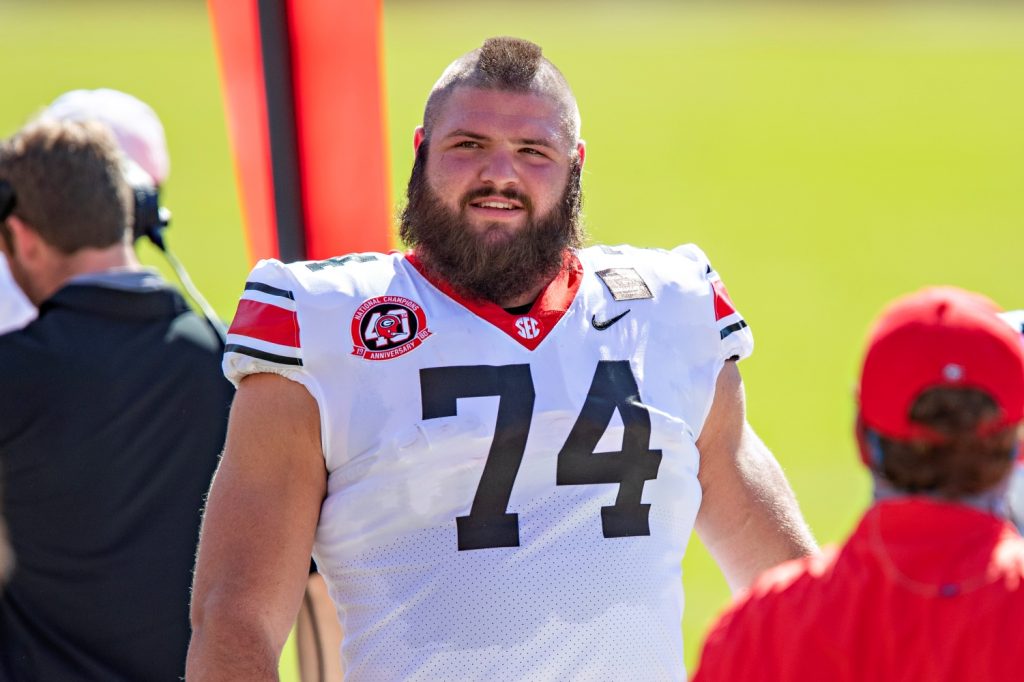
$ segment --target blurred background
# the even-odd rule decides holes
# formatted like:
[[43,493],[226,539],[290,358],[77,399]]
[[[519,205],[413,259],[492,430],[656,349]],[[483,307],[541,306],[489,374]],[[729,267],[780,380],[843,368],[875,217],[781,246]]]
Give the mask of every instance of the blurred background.
[[[1009,2],[699,3],[670,2],[384,0],[384,51],[392,199],[400,207],[412,159],[412,134],[433,81],[452,58],[494,35],[515,35],[538,42],[573,84],[581,108],[588,153],[584,179],[586,225],[594,242],[667,247],[694,241],[707,252],[754,331],[758,349],[741,367],[747,387],[749,419],[783,464],[816,536],[824,543],[842,540],[867,502],[870,489],[851,440],[854,384],[868,322],[889,298],[925,285],[947,283],[980,290],[1007,308],[1024,307],[1020,267],[1024,248],[1024,8]],[[230,318],[249,266],[210,25],[203,0],[92,1],[4,0],[0,3],[0,135],[7,136],[64,90],[110,86],[133,94],[155,107],[166,128],[173,165],[162,197],[175,216],[167,239],[222,317]],[[708,622],[729,598],[724,581],[696,538],[683,563],[687,602],[683,627],[690,670]],[[159,255],[144,244],[139,251],[146,262],[165,270]]]

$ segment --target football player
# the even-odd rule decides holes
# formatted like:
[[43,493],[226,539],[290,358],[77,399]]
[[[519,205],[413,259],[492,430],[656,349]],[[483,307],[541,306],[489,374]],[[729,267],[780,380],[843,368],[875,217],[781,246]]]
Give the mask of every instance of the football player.
[[197,564],[188,679],[271,679],[301,595],[310,547],[337,603],[345,634],[343,651],[346,679],[611,679],[685,679],[680,627],[683,605],[680,562],[694,526],[736,590],[769,566],[816,549],[777,462],[746,423],[738,362],[752,351],[752,335],[705,255],[693,244],[666,251],[623,246],[582,248],[580,177],[586,154],[576,102],[562,73],[528,41],[498,37],[452,62],[434,86],[413,139],[416,155],[400,230],[408,253],[349,255],[319,262],[261,262],[250,275],[229,333],[224,370],[239,386],[224,457],[210,494]]

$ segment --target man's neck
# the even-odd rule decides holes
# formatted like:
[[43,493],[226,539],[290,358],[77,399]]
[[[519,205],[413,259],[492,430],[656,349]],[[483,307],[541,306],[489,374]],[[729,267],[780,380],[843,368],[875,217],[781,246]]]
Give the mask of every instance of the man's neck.
[[564,264],[551,275],[541,275],[531,287],[518,296],[505,298],[497,298],[480,295],[471,290],[457,288],[443,272],[432,265],[430,259],[422,256],[415,247],[407,253],[416,260],[417,268],[427,273],[428,277],[435,279],[451,287],[461,296],[472,299],[489,301],[504,309],[517,308],[533,303],[548,286],[553,281],[559,277],[565,268]]
[[55,266],[45,279],[40,288],[38,305],[41,301],[49,298],[72,279],[84,275],[104,272],[116,269],[129,271],[142,269],[131,244],[122,242],[106,248],[83,248],[71,254],[57,257]]
[[1009,475],[996,485],[986,490],[976,494],[952,499],[947,499],[934,494],[922,493],[910,493],[894,486],[876,473],[873,476],[874,489],[873,494],[875,502],[908,497],[912,495],[927,497],[938,500],[956,503],[977,509],[1004,518],[1008,516],[1007,490],[1009,485]]

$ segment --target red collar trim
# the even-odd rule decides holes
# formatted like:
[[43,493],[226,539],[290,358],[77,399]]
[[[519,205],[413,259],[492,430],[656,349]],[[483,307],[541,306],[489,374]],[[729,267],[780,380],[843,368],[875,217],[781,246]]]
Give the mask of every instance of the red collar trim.
[[429,282],[441,292],[479,317],[495,326],[528,350],[535,350],[554,328],[564,315],[574,300],[583,278],[583,266],[573,251],[565,251],[564,266],[557,275],[541,292],[528,313],[520,315],[511,314],[493,302],[466,298],[458,294],[447,282],[427,273],[414,252],[410,250],[404,254],[409,263]]

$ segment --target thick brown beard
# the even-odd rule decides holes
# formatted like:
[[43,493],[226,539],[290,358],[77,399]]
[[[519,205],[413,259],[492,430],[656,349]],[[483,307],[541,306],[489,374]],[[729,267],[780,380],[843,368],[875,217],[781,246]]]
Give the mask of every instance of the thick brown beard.
[[[577,160],[572,166],[560,203],[545,216],[534,217],[528,198],[513,192],[487,190],[486,195],[500,194],[508,198],[521,199],[528,210],[528,220],[525,226],[497,243],[487,240],[487,233],[475,234],[462,213],[447,208],[426,181],[426,141],[419,149],[407,189],[407,204],[401,215],[400,235],[407,246],[413,247],[421,263],[428,271],[446,281],[464,297],[490,301],[501,304],[521,297],[539,284],[554,278],[563,265],[565,249],[580,248],[584,237],[579,217],[582,201],[580,164]],[[462,210],[473,197],[471,193],[460,201]]]

